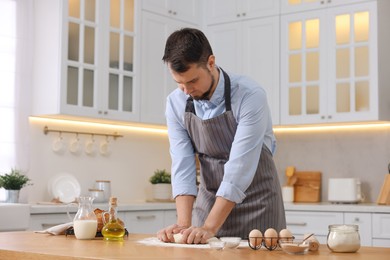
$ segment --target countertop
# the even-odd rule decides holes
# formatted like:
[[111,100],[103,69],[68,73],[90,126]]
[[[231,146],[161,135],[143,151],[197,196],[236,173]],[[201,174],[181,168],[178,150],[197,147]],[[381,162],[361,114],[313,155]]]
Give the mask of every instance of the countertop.
[[[321,202],[319,203],[284,203],[285,210],[292,211],[315,211],[338,212],[357,212],[380,213],[390,213],[390,205],[378,205],[374,203],[345,204],[334,204],[327,202]],[[118,211],[126,211],[161,210],[175,210],[175,203],[171,202],[155,202],[136,201],[132,202],[118,203]],[[44,214],[73,212],[77,212],[77,205],[75,204],[68,205],[64,204],[52,204],[48,205],[44,204],[31,204],[30,213],[33,214]],[[94,203],[93,207],[107,210],[108,206],[108,203]]]
[[156,246],[144,245],[136,242],[151,235],[132,234],[122,242],[111,242],[100,239],[90,240],[78,240],[73,236],[53,236],[45,234],[39,234],[31,232],[4,232],[0,234],[0,259],[5,259],[9,260],[16,259],[42,260],[91,259],[228,259],[254,259],[252,260],[263,259],[273,260],[280,259],[304,259],[361,260],[371,259],[380,260],[389,259],[390,248],[361,247],[357,253],[333,253],[329,251],[325,245],[321,245],[319,251],[309,253],[303,256],[298,256],[288,255],[278,248],[272,251],[263,248],[259,250],[253,250],[248,247],[218,251],[210,248],[193,248],[171,247]]

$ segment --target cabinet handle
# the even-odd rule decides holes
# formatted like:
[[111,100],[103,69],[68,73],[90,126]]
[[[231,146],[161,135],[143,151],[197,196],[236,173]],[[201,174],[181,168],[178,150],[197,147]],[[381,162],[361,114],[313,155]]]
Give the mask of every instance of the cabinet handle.
[[355,217],[354,220],[355,223],[359,223],[360,221],[361,220],[357,217]]
[[173,15],[176,15],[178,13],[175,11],[174,10]]
[[285,224],[288,226],[305,226],[308,224],[305,222],[289,222]]
[[332,119],[332,116],[330,115],[329,114],[328,119]]
[[245,11],[243,14],[242,12],[242,16],[246,16],[246,15]]
[[144,215],[142,216],[136,216],[137,220],[149,220],[154,219],[157,217],[154,215]]
[[100,110],[99,109],[98,114],[102,114],[102,111]]
[[172,12],[172,10],[168,10],[168,13],[171,14]]
[[325,119],[325,116],[321,116],[321,119]]
[[238,14],[237,13],[237,17],[240,17],[242,15]]
[[319,2],[322,4],[323,4],[326,2],[324,1]]
[[328,3],[331,3],[333,1],[329,0],[328,1]]
[[104,115],[107,115],[108,113],[108,111],[104,111]]

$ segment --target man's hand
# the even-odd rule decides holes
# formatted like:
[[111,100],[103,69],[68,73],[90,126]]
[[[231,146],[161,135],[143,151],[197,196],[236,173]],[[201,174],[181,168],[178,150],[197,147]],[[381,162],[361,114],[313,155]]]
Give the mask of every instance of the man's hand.
[[206,244],[208,240],[209,239],[215,236],[215,235],[212,231],[207,229],[204,227],[190,227],[180,232],[183,234],[182,241],[183,243],[190,244]]
[[162,241],[165,242],[171,242],[171,243],[175,242],[174,237],[173,235],[179,233],[181,232],[179,231],[185,230],[187,227],[176,225],[178,224],[173,224],[157,232],[157,238]]

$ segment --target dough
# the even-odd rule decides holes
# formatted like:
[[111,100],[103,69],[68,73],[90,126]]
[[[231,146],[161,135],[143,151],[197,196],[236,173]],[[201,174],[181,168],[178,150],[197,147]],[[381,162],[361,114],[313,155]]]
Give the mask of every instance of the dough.
[[[174,243],[184,244],[182,243],[184,243],[182,239],[183,235],[184,234],[178,233],[173,235],[174,239]],[[219,239],[215,237],[213,237],[209,239],[208,238],[207,242],[214,241],[218,241]]]

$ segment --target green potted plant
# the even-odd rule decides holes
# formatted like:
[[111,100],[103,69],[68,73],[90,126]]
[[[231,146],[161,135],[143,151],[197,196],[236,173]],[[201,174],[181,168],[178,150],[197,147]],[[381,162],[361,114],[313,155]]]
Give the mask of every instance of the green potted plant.
[[7,191],[6,202],[13,203],[17,203],[19,199],[19,193],[22,188],[28,185],[32,185],[31,180],[19,170],[15,169],[11,169],[11,172],[0,175],[0,188],[4,188]]
[[167,171],[165,169],[161,170],[160,170],[158,168],[150,178],[149,181],[152,183],[153,187],[153,196],[155,200],[172,200],[171,174]]

